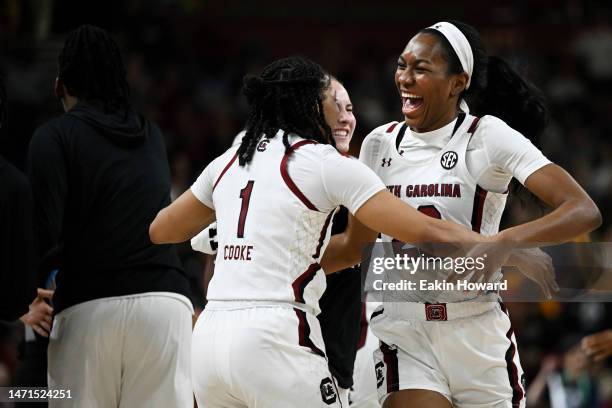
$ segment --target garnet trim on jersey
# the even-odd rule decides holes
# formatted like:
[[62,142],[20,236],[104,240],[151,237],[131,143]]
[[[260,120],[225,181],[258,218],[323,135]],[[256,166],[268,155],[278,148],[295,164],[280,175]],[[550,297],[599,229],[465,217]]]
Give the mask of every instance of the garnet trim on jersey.
[[313,259],[318,259],[320,255],[320,252],[322,248],[328,227],[332,218],[334,211],[331,211],[327,217],[322,228],[319,239],[316,249],[315,254],[312,255]]
[[286,184],[289,188],[304,205],[309,209],[315,211],[319,211],[308,199],[299,189],[295,184],[289,175],[287,168],[288,160],[291,154],[296,150],[302,146],[308,144],[316,144],[317,142],[310,140],[301,140],[290,147],[286,152],[281,161],[280,167],[281,175]]
[[467,132],[468,133],[474,133],[478,125],[480,118],[481,117],[475,117],[470,126]]
[[483,211],[486,198],[488,191],[482,188],[477,184],[475,190],[473,208],[471,220],[472,230],[475,232],[480,233],[481,229],[483,215]]
[[395,392],[399,390],[399,376],[397,354],[397,348],[392,349],[389,345],[381,341],[380,344],[380,349],[383,354],[384,363],[387,369],[386,371],[386,375],[387,393]]
[[391,133],[395,128],[398,124],[400,122],[394,122],[394,123],[390,125],[386,131],[386,133]]
[[306,271],[296,278],[292,285],[294,293],[294,298],[296,302],[301,303],[305,303],[304,298],[304,291],[306,286],[312,281],[316,274],[319,269],[321,268],[319,264],[315,262],[315,263],[309,265]]
[[[524,392],[520,384],[518,374],[518,369],[514,361],[514,357],[516,354],[516,347],[511,337],[514,335],[512,324],[510,324],[510,327],[505,336],[510,340],[510,345],[505,355],[505,359],[507,364],[507,371],[511,387],[513,391],[512,402],[512,408],[520,408],[520,403],[524,396]],[[503,302],[499,302],[502,311],[510,318],[506,308]]]
[[213,186],[212,190],[214,191],[214,190],[219,182],[223,176],[231,166],[234,162],[238,156],[237,153],[236,153],[228,163],[218,177]]
[[296,308],[294,310],[298,319],[298,325],[299,345],[311,348],[312,352],[325,358],[325,353],[314,344],[310,338],[310,327],[307,320],[306,312]]

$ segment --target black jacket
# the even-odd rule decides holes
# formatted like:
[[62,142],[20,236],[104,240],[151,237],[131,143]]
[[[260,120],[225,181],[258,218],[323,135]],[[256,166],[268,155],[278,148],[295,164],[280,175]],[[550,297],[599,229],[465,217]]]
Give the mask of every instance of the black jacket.
[[37,250],[33,225],[33,211],[32,194],[26,177],[13,166],[6,162],[0,155],[0,320],[15,320],[28,311],[28,306],[36,297],[35,274]]
[[80,101],[72,110],[37,129],[30,144],[28,166],[36,207],[36,221],[39,231],[41,254],[47,254],[55,247],[60,247],[56,292],[54,296],[54,307],[56,313],[72,305],[93,299],[147,292],[168,291],[188,296],[188,284],[173,246],[167,245],[153,245],[149,240],[148,227],[158,212],[170,203],[170,175],[163,139],[160,131],[155,125],[133,112],[106,114],[94,106]]

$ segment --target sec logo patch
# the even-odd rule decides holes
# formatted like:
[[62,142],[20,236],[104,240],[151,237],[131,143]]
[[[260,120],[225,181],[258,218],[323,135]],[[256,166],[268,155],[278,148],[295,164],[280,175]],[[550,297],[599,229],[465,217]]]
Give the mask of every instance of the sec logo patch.
[[444,169],[450,170],[450,169],[454,168],[458,160],[458,156],[456,152],[452,151],[448,151],[443,154],[440,161],[441,165]]

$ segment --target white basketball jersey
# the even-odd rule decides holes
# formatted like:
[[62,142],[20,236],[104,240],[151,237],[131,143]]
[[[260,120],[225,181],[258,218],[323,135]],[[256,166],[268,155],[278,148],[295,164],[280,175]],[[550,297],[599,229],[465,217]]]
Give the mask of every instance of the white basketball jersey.
[[[355,211],[374,194],[384,188],[378,177],[358,160],[342,157],[333,147],[294,136],[290,136],[291,147],[287,152],[282,141],[282,132],[272,139],[264,138],[259,142],[250,164],[239,167],[235,146],[211,163],[192,187],[192,192],[205,204],[216,210],[218,245],[214,276],[208,286],[207,300],[287,303],[315,314],[319,313],[318,301],[326,287],[326,279],[319,263],[330,236],[332,214],[340,203]],[[208,202],[212,188],[212,203]],[[297,185],[295,175],[301,176]]]
[[[411,151],[398,149],[407,127],[405,123],[393,122],[372,132],[364,142],[370,144],[368,150],[372,156],[360,158],[365,162],[377,173],[390,192],[418,210],[432,217],[452,221],[470,227],[473,231],[488,235],[492,235],[498,232],[500,220],[506,203],[507,193],[492,193],[481,188],[468,170],[466,162],[466,153],[470,139],[478,125],[478,118],[469,115],[459,118],[449,142],[432,158],[422,162],[415,163],[406,159]],[[423,302],[445,302],[466,300],[474,296],[468,296],[458,293],[446,293],[440,297],[440,292],[430,291],[425,292],[411,291],[402,295],[404,300]],[[382,234],[382,241],[391,242],[393,238]],[[441,271],[439,277],[440,281],[447,276],[447,272]]]

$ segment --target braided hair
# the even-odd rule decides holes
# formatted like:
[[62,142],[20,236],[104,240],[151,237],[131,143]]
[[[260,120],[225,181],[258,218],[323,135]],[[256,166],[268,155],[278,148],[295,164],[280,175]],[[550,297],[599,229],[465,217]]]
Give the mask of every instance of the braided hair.
[[[518,131],[531,141],[535,147],[540,148],[540,137],[549,122],[549,113],[543,93],[534,85],[528,82],[505,61],[500,57],[488,55],[483,42],[477,30],[473,27],[465,23],[457,21],[448,21],[462,32],[468,41],[472,50],[474,61],[473,71],[470,87],[461,93],[459,100],[465,99],[469,106],[471,112],[477,116],[492,115],[504,120],[507,124]],[[427,28],[420,31],[436,36],[442,46],[443,54],[448,64],[448,74],[460,74],[464,71],[459,58],[446,38],[436,30]],[[510,190],[518,196],[523,202],[530,201],[540,204],[538,199],[514,179],[510,186]]]
[[110,113],[123,110],[127,112],[129,108],[129,86],[126,79],[126,72],[118,46],[106,30],[90,25],[83,25],[70,33],[58,58],[59,68],[58,78],[62,81],[71,95],[89,102],[99,104],[106,113]]
[[290,57],[275,61],[265,68],[260,76],[246,75],[243,81],[243,92],[250,105],[250,112],[246,124],[246,133],[238,150],[239,165],[243,166],[251,161],[257,145],[259,141],[264,135],[268,138],[273,138],[281,128],[284,132],[283,141],[285,148],[289,149],[288,133],[294,133],[304,138],[327,144],[335,144],[330,128],[326,123],[322,104],[325,90],[330,86],[330,76],[324,71],[320,65],[308,59],[300,57]]

